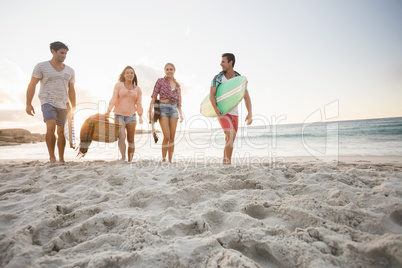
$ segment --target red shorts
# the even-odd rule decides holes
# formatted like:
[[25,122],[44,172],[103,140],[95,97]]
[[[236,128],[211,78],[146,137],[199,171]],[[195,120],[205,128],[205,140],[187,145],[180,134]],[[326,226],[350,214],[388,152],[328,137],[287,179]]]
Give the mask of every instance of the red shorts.
[[232,129],[234,129],[237,134],[238,128],[238,116],[230,115],[231,114],[226,114],[218,118],[218,120],[223,130],[226,131]]

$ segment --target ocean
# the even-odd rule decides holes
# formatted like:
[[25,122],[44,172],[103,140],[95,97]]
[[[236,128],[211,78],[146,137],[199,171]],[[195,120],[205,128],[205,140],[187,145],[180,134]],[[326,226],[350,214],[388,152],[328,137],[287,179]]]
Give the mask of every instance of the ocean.
[[[239,128],[234,147],[233,158],[243,159],[264,158],[269,159],[304,156],[313,156],[319,159],[326,159],[335,160],[341,156],[402,156],[402,117],[391,118],[330,122],[317,122],[309,124],[291,124],[259,126],[251,126]],[[215,159],[218,163],[222,156],[224,144],[224,135],[221,129],[213,129],[205,130],[200,129],[196,130],[178,131],[176,135],[174,161],[201,161],[205,159]],[[0,147],[0,159],[48,159],[46,144],[44,143],[26,144],[15,146],[6,146]],[[136,151],[134,159],[160,159],[161,149],[162,133],[159,133],[159,142],[155,144],[151,134],[136,135]],[[87,154],[82,160],[116,160],[120,158],[117,143],[108,144],[93,142],[90,147]],[[66,160],[76,159],[77,152],[70,148],[66,148],[65,155]]]

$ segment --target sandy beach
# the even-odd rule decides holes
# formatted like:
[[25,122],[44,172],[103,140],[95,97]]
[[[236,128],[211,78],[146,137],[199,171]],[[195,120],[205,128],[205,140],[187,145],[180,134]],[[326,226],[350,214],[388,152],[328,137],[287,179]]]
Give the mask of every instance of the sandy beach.
[[213,163],[183,162],[165,165],[151,160],[138,161],[132,164],[116,161],[72,161],[64,165],[52,165],[44,161],[0,161],[0,267],[402,267],[402,157],[342,158],[337,163],[323,162],[301,157],[288,159],[286,163],[271,164],[263,163],[241,163],[228,167]]

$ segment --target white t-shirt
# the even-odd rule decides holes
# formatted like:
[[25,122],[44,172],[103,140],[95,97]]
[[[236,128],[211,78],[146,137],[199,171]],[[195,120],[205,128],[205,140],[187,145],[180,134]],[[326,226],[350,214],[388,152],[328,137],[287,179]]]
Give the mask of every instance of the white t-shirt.
[[[236,107],[231,110],[228,114],[235,116],[238,116],[239,115],[238,108],[238,104]],[[227,81],[228,80],[225,76],[224,74],[221,81],[222,83]]]
[[46,61],[37,64],[34,69],[32,76],[41,80],[39,95],[38,96],[42,105],[46,103],[58,108],[64,109],[68,108],[66,104],[69,102],[68,90],[69,92],[69,83],[75,83],[75,75],[74,70],[70,67],[66,65],[62,71],[58,71],[54,69],[50,62]]

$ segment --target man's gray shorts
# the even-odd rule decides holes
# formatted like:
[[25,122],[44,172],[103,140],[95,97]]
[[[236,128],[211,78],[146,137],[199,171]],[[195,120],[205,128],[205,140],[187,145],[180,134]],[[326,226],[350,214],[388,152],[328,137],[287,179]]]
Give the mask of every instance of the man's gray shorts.
[[43,117],[45,122],[48,120],[56,120],[56,125],[59,126],[64,127],[67,117],[67,109],[63,109],[55,107],[47,103],[46,103],[41,106],[42,114],[43,112]]

